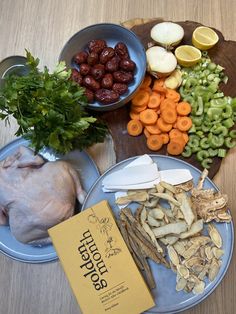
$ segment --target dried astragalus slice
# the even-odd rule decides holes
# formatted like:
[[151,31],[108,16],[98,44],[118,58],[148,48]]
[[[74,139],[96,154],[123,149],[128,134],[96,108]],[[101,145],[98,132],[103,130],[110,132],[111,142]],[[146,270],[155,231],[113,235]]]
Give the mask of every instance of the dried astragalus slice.
[[200,283],[195,284],[195,285],[192,291],[194,294],[200,294],[204,292],[205,284],[205,282],[203,281],[198,282]]
[[180,238],[183,239],[185,239],[191,237],[196,234],[200,232],[201,230],[202,232],[203,226],[203,220],[201,219],[199,220],[198,220],[192,224],[190,229],[187,231],[180,234]]
[[172,263],[176,266],[179,265],[180,261],[180,259],[177,253],[173,247],[174,246],[168,245],[167,247],[167,251],[170,259]]
[[161,227],[155,228],[153,228],[153,231],[154,233],[157,238],[161,238],[162,237],[171,234],[180,234],[186,231],[187,230],[187,226],[186,222],[183,221],[179,221],[179,222],[167,224]]
[[218,261],[215,259],[213,259],[211,264],[209,268],[208,277],[210,281],[213,281],[217,275],[220,269],[220,265]]
[[176,291],[180,291],[185,289],[187,282],[187,280],[185,278],[181,277],[177,282],[176,287]]
[[213,247],[212,250],[212,252],[214,256],[218,261],[224,253],[224,250],[220,249],[216,247]]
[[221,248],[223,243],[222,244],[222,240],[221,236],[216,228],[213,224],[208,224],[208,232],[212,241],[215,245],[217,248]]
[[180,276],[186,279],[188,279],[190,274],[189,271],[189,269],[183,265],[178,264],[176,267],[177,267],[177,270]]
[[180,209],[183,214],[184,218],[188,225],[189,226],[191,226],[195,218],[194,214],[191,207],[191,201],[187,194],[183,192],[176,195],[177,200],[178,200],[181,205],[180,204]]

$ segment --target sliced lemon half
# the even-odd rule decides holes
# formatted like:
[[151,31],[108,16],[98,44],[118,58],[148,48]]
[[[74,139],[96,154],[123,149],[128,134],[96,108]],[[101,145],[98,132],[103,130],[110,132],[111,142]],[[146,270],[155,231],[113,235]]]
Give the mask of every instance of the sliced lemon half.
[[201,60],[201,51],[198,49],[192,46],[188,45],[182,45],[175,49],[175,55],[179,64],[185,67],[190,67],[194,65]]
[[195,47],[202,50],[207,50],[211,48],[218,42],[219,38],[216,32],[210,28],[209,27],[201,26],[195,29],[192,35],[192,42]]

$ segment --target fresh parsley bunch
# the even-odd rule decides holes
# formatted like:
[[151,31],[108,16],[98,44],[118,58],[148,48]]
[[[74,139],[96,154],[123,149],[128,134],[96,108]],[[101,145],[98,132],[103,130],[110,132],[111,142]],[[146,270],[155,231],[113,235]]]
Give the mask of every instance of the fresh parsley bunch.
[[74,149],[83,149],[97,142],[103,142],[107,129],[105,125],[94,117],[90,116],[86,111],[87,99],[84,93],[84,89],[70,79],[71,70],[66,71],[64,62],[59,63],[54,72],[51,74],[46,66],[43,71],[38,70],[39,58],[35,59],[26,49],[27,61],[27,65],[29,68],[29,73],[25,76],[10,76],[5,79],[4,86],[0,94],[0,118],[8,121],[11,115],[17,120],[19,127],[16,133],[17,136],[22,136],[30,140],[37,153],[44,146],[52,148],[56,152],[64,154]]

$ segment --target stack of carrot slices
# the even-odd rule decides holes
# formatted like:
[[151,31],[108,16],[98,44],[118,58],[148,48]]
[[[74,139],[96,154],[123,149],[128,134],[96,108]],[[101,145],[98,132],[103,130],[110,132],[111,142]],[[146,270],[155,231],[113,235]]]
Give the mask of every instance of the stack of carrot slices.
[[192,125],[192,121],[190,117],[188,117],[191,111],[191,106],[188,102],[180,101],[180,95],[177,91],[170,89],[164,87],[164,79],[155,79],[152,81],[152,77],[147,74],[140,88],[131,101],[130,120],[127,125],[127,130],[130,136],[137,136],[144,133],[147,139],[147,147],[153,151],[157,151],[161,149],[164,144],[167,144],[167,152],[171,155],[178,155],[182,153],[188,141],[188,131]]

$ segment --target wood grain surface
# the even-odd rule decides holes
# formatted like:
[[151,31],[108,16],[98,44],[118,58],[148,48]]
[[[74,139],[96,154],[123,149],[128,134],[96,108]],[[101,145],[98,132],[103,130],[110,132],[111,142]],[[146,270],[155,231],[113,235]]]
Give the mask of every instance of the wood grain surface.
[[[100,22],[112,22],[116,23],[137,17],[149,18],[160,17],[166,20],[179,21],[195,21],[215,28],[221,31],[226,40],[236,40],[236,21],[235,17],[236,1],[232,0],[197,0],[99,0],[0,0],[0,59],[16,54],[23,55],[25,47],[41,59],[41,66],[46,65],[52,69],[56,63],[60,52],[64,44],[75,32],[88,25]],[[14,261],[0,253],[0,314],[78,314],[80,311],[59,262],[48,263],[40,265],[33,265]],[[236,257],[234,253],[228,272],[220,285],[205,301],[185,313],[194,314],[234,314],[236,310],[236,291],[235,287],[236,277]],[[219,171],[214,180],[221,190],[229,195],[229,204],[235,221],[236,218],[236,195],[235,191],[236,149],[232,149],[224,160]],[[109,137],[104,144],[96,145],[89,150],[102,172],[115,162],[115,156],[112,141]],[[10,128],[0,121],[0,148],[14,138],[14,133],[17,125],[12,121]]]

